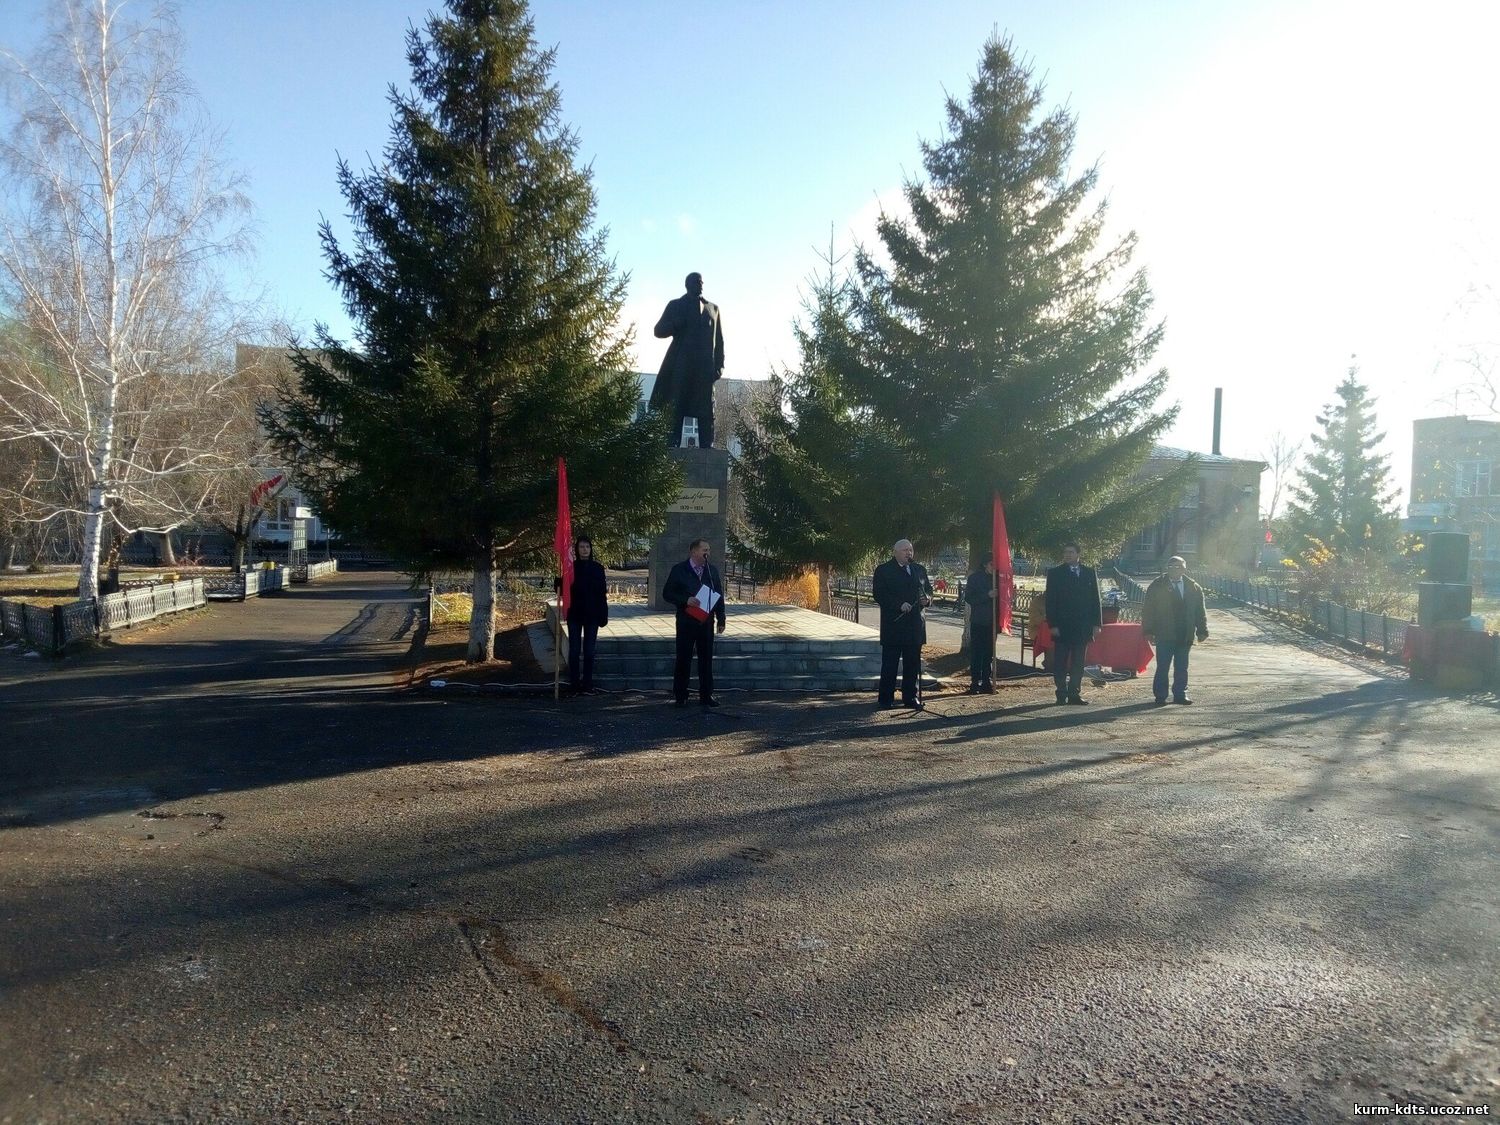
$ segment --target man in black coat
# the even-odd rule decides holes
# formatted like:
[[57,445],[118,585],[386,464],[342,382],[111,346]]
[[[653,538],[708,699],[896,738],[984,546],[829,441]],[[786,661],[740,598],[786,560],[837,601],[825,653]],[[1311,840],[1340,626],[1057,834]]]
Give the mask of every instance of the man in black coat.
[[714,441],[713,385],[722,375],[724,364],[724,347],[718,305],[703,298],[703,280],[701,274],[693,272],[685,280],[686,294],[669,302],[653,331],[656,338],[672,340],[652,390],[649,402],[650,407],[672,412],[674,421],[668,445],[675,448],[680,444],[683,418],[697,418],[699,447],[712,448]]
[[1082,704],[1086,702],[1081,696],[1081,684],[1087,646],[1098,634],[1102,625],[1102,609],[1095,570],[1080,564],[1080,548],[1075,542],[1065,545],[1063,563],[1048,570],[1044,595],[1045,615],[1052,639],[1052,669],[1057,703]]
[[910,541],[903,539],[894,544],[892,558],[875,569],[873,581],[873,595],[880,608],[880,642],[883,649],[878,704],[881,709],[893,708],[897,666],[901,665],[902,679],[901,701],[904,706],[917,710],[925,709],[920,697],[921,648],[926,640],[923,608],[931,604],[932,588],[925,569],[911,560],[915,549]]
[[[673,566],[667,577],[662,594],[663,599],[676,607],[676,642],[673,687],[675,705],[682,707],[687,703],[689,672],[693,654],[697,653],[700,702],[706,707],[719,706],[713,695],[712,653],[715,622],[719,635],[725,631],[726,623],[722,578],[709,561],[709,540],[699,538],[692,543],[688,559]],[[707,617],[701,621],[689,612],[689,608],[703,610],[698,596],[705,585],[717,596]]]
[[992,552],[983,552],[980,557],[980,564],[966,580],[964,596],[970,610],[969,621],[969,640],[971,657],[969,694],[995,694],[992,679],[995,643],[997,596],[996,570]]

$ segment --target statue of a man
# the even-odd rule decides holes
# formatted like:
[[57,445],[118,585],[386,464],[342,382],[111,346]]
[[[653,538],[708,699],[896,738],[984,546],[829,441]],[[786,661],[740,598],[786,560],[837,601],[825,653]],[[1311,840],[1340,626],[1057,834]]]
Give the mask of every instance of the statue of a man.
[[714,443],[713,384],[723,375],[724,351],[718,306],[702,298],[703,282],[701,274],[694,272],[686,277],[684,295],[669,302],[654,329],[655,337],[672,339],[650,397],[650,407],[671,411],[674,423],[668,445],[675,447],[680,444],[683,418],[697,418],[699,446],[706,449]]

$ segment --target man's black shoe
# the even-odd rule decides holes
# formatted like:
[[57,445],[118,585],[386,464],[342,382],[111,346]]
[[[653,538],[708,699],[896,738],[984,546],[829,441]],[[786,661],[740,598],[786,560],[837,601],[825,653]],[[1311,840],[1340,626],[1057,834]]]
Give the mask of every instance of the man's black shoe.
[[1181,705],[1192,705],[1193,700],[1185,696],[1174,698],[1174,703]]
[[688,701],[684,698],[674,699],[674,706],[680,708],[686,707]]
[[1156,698],[1154,701],[1155,706],[1166,706],[1168,702],[1166,698]]
[[712,697],[705,697],[700,700],[701,705],[705,707],[717,707],[721,705],[718,700]]
[[1088,701],[1082,697],[1077,695],[1068,697],[1067,703],[1071,705],[1086,705]]
[[971,695],[980,693],[982,689],[976,685],[971,685],[965,693]]
[[997,690],[993,684],[985,684],[978,690],[982,694],[988,694],[992,695],[997,693]]
[[1067,698],[1065,694],[1059,693],[1056,696],[1056,703],[1061,706],[1067,702]]
[[920,701],[911,701],[909,702],[903,702],[902,706],[907,709],[918,711],[922,711],[925,710],[925,704]]
[[889,701],[882,700],[877,703],[877,710],[891,710],[896,708],[897,706],[893,700]]

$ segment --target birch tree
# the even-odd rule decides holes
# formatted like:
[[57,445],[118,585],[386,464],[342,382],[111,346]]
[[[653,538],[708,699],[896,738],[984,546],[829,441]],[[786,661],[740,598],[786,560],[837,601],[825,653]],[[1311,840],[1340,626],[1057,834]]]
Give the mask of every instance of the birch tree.
[[219,160],[218,145],[180,68],[181,40],[169,8],[137,20],[124,0],[57,0],[39,49],[29,58],[3,55],[14,126],[0,142],[0,303],[26,330],[14,335],[0,370],[0,442],[39,442],[61,462],[77,466],[78,486],[35,520],[77,522],[80,595],[95,591],[106,530],[168,532],[194,516],[212,488],[214,474],[232,462],[223,445],[234,424],[217,403],[235,377],[231,343],[249,330],[237,303],[228,299],[219,269],[245,248],[248,207],[241,180]]

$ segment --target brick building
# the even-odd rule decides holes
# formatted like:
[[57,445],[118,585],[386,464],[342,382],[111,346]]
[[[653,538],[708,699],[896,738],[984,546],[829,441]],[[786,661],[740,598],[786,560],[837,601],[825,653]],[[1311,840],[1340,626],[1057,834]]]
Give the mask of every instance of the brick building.
[[1409,532],[1463,532],[1470,535],[1471,582],[1487,591],[1500,590],[1500,421],[1457,416],[1414,420],[1413,428],[1412,467],[1408,513],[1403,529]]

